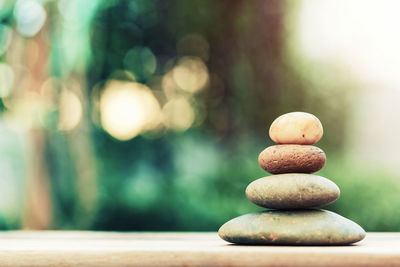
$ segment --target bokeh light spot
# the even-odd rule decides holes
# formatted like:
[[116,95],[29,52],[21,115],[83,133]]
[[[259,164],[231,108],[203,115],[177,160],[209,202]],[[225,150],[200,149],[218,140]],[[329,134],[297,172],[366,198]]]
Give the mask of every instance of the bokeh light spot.
[[163,122],[168,128],[180,131],[184,131],[188,129],[193,123],[195,119],[195,113],[191,105],[185,97],[181,96],[173,99],[166,103],[163,109]]
[[8,96],[11,92],[13,86],[14,80],[14,73],[10,66],[9,65],[4,63],[0,63],[0,97],[2,97],[3,98]]
[[84,14],[84,8],[82,11],[83,5],[79,1],[71,0],[59,0],[58,3],[58,10],[64,20],[64,25],[65,27],[74,28],[78,28],[83,26],[82,20],[80,18],[80,14],[81,16],[83,12]]
[[101,121],[103,127],[110,135],[119,140],[129,140],[141,133],[156,128],[160,123],[160,118],[161,110],[158,102],[147,86],[133,82],[124,82],[112,80],[107,83],[105,91],[101,95],[100,103]]
[[31,37],[37,34],[43,26],[46,19],[46,13],[41,3],[37,1],[33,0],[17,0],[15,8],[14,13],[17,23],[17,28],[18,32],[27,37]]
[[168,99],[171,99],[175,97],[179,88],[176,83],[173,77],[172,72],[168,72],[168,73],[164,75],[161,82],[161,86],[163,91],[165,95]]
[[196,56],[200,58],[206,62],[209,58],[209,46],[208,42],[204,39],[204,37],[198,34],[189,34],[180,39],[177,44],[177,52],[179,56]]
[[143,81],[150,77],[155,71],[157,66],[157,62],[156,58],[150,49],[146,47],[137,46],[128,51],[124,59],[124,64],[125,68],[131,71],[137,79],[139,81]]
[[47,101],[41,97],[39,93],[35,92],[27,92],[23,97],[19,98],[13,99],[9,106],[11,106],[6,114],[10,122],[11,127],[17,130],[28,129],[31,127],[46,127],[46,121],[47,115],[51,107]]
[[78,125],[81,120],[82,116],[82,104],[80,100],[77,95],[73,92],[64,88],[60,95],[59,116],[59,123],[58,127],[60,130],[69,131],[73,129]]
[[136,77],[130,71],[118,69],[111,74],[108,79],[117,80],[126,81],[130,81],[134,82],[136,81]]
[[208,72],[207,68],[204,63],[200,58],[194,57],[183,57],[173,69],[173,77],[176,83],[181,89],[190,93],[195,93],[202,89],[207,84],[209,76],[208,77]]
[[12,35],[12,31],[10,27],[6,26],[7,25],[0,24],[0,56],[6,52],[11,42]]

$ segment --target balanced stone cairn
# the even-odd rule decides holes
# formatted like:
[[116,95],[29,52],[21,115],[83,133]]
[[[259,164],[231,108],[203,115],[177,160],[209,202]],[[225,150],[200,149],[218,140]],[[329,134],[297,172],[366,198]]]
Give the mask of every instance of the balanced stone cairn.
[[267,148],[261,152],[258,159],[261,166],[264,170],[274,175],[258,179],[249,184],[246,190],[246,196],[253,203],[269,210],[244,215],[233,219],[224,224],[219,230],[219,236],[228,242],[240,244],[310,245],[344,245],[354,243],[363,239],[367,233],[357,224],[333,212],[316,208],[333,202],[339,198],[340,191],[336,184],[328,179],[311,173],[322,169],[326,161],[325,153],[319,148],[311,145],[319,141],[323,134],[323,128],[318,118],[311,114],[302,112],[291,112],[278,117],[272,124],[269,131],[270,138],[278,144]]

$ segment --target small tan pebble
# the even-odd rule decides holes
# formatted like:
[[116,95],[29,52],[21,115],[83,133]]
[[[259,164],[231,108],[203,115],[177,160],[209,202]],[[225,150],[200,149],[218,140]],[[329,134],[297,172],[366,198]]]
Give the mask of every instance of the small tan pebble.
[[273,174],[290,173],[312,173],[321,170],[326,162],[326,156],[322,149],[315,146],[307,145],[275,145],[267,148],[260,153],[258,160],[261,167],[266,171]]
[[317,117],[309,113],[301,112],[293,112],[282,115],[273,121],[269,130],[269,134],[271,139],[275,142],[279,144],[291,144],[310,145],[315,143],[319,141],[323,134],[323,128],[321,123]]

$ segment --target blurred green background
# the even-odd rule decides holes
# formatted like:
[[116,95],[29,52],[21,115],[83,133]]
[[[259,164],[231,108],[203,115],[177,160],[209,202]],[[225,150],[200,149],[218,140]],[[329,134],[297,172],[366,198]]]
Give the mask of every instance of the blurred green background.
[[278,115],[293,111],[306,111],[318,116],[324,127],[324,136],[318,144],[327,154],[327,164],[320,174],[334,181],[341,189],[341,198],[327,208],[355,221],[369,231],[400,231],[400,162],[398,158],[400,121],[398,117],[400,40],[396,33],[400,22],[393,10],[400,6],[394,1],[325,1],[166,0],[57,0],[0,0],[0,229],[181,230],[215,230],[227,220],[239,215],[261,209],[246,200],[244,191],[248,183],[267,174],[258,166],[257,155],[272,143],[268,136],[269,125]]

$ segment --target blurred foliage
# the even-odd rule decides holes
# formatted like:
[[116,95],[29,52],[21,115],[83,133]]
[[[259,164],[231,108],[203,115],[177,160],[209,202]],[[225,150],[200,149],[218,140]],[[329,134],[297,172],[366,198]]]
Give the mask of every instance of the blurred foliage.
[[341,155],[330,157],[327,166],[320,172],[323,176],[328,177],[334,181],[339,187],[341,191],[341,195],[339,199],[328,207],[332,210],[338,212],[343,216],[354,220],[364,227],[366,231],[398,231],[400,223],[400,211],[394,207],[399,200],[398,192],[400,191],[399,174],[386,169],[382,166],[377,166],[371,162],[364,162]]
[[[324,126],[325,136],[318,145],[327,152],[328,162],[321,174],[335,181],[342,190],[342,197],[329,208],[359,223],[369,231],[400,231],[399,213],[392,208],[400,202],[398,194],[400,185],[396,175],[388,170],[345,157],[345,135],[352,94],[348,89],[355,86],[353,82],[340,78],[343,70],[334,66],[315,66],[298,52],[290,25],[297,6],[293,1],[218,1],[204,0],[66,1],[19,0],[15,1],[0,1],[0,53],[0,60],[6,70],[0,73],[0,87],[5,86],[10,68],[14,76],[12,92],[1,94],[2,119],[0,151],[2,168],[2,194],[10,199],[0,209],[4,216],[0,227],[7,229],[22,227],[33,228],[115,230],[215,230],[227,220],[235,216],[260,209],[246,200],[244,192],[249,182],[266,175],[257,162],[258,154],[272,142],[267,138],[268,126],[280,114],[295,110],[311,112],[320,118]],[[336,76],[323,76],[329,72],[335,72]]]

